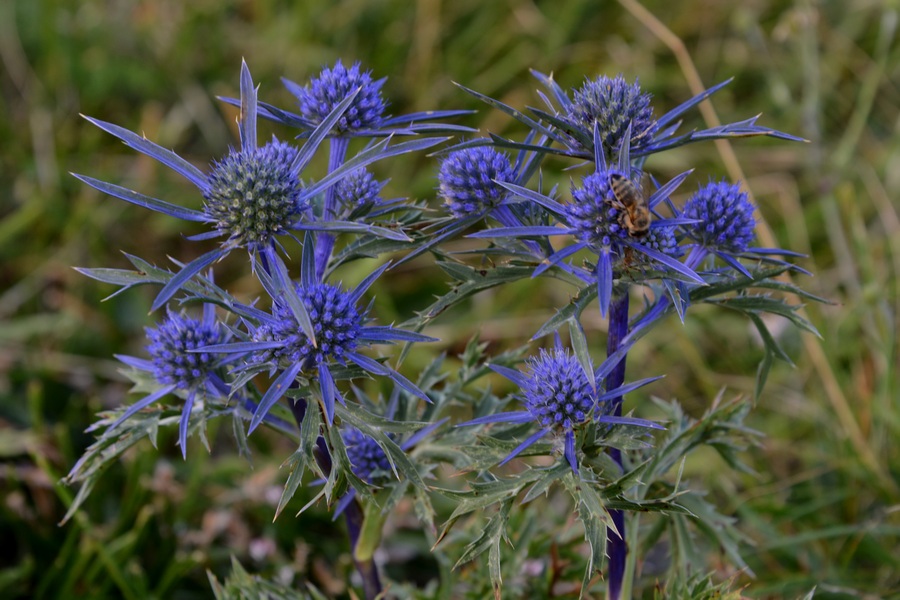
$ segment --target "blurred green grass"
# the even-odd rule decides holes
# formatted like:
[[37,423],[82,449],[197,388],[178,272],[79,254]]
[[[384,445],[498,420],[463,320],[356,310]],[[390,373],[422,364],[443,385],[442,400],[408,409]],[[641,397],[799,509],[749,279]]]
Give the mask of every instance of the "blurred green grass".
[[[113,352],[137,352],[151,292],[140,289],[101,304],[111,289],[80,277],[70,266],[126,266],[119,249],[164,265],[167,256],[196,257],[201,245],[184,241],[180,224],[92,192],[66,173],[76,171],[194,205],[200,201],[185,183],[77,117],[80,112],[134,129],[202,165],[234,143],[233,112],[213,97],[236,94],[239,60],[246,58],[266,100],[289,107],[279,76],[301,82],[338,58],[361,61],[386,83],[392,111],[484,107],[452,85],[453,80],[517,107],[538,103],[529,69],[553,73],[565,88],[601,73],[639,77],[660,113],[691,96],[684,64],[626,3],[509,0],[501,3],[381,0],[325,2],[126,0],[8,0],[0,4],[0,137],[0,538],[0,594],[4,597],[209,597],[204,569],[226,574],[231,552],[252,570],[275,577],[283,566],[338,595],[351,565],[325,513],[271,522],[271,495],[282,480],[276,466],[290,450],[273,437],[256,439],[254,471],[232,453],[223,430],[210,457],[198,447],[183,464],[170,436],[129,455],[106,476],[75,523],[57,527],[73,491],[56,484],[90,440],[83,431],[96,411],[122,402],[127,388],[116,370]],[[825,341],[806,340],[788,328],[781,335],[797,367],[777,366],[750,422],[768,437],[749,457],[758,477],[729,476],[716,460],[688,462],[687,472],[755,542],[747,557],[757,576],[743,592],[752,597],[796,597],[818,584],[817,598],[887,597],[900,593],[900,398],[897,315],[900,302],[900,59],[896,4],[760,1],[737,6],[701,0],[644,3],[677,36],[706,86],[732,76],[736,80],[713,98],[723,121],[764,113],[761,123],[809,138],[808,146],[759,139],[732,145],[777,245],[810,254],[800,263],[816,275],[798,281],[835,304],[807,307]],[[697,310],[684,328],[671,324],[650,337],[628,364],[634,374],[668,373],[665,390],[693,411],[701,411],[720,388],[752,395],[755,366],[762,353],[744,322],[719,312]],[[499,350],[521,342],[569,293],[536,285],[483,294],[466,310],[445,315],[436,327],[451,355],[477,330]],[[444,285],[427,261],[416,261],[378,291],[379,315],[402,320]],[[697,166],[697,182],[726,173],[720,149],[710,144],[682,149],[648,164],[664,176]],[[432,198],[436,161],[419,157],[390,166],[392,195]],[[466,123],[510,135],[520,133],[504,115],[483,110]],[[228,285],[249,287],[242,261],[231,261],[220,277]],[[599,317],[586,327],[602,332]]]

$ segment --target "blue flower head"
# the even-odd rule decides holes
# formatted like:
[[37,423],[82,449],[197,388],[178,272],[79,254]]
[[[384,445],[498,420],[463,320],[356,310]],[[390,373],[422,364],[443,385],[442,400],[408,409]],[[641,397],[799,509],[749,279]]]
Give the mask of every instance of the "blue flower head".
[[170,311],[166,319],[155,328],[150,327],[146,328],[148,343],[147,349],[152,358],[153,373],[158,382],[165,385],[173,385],[182,391],[204,385],[210,373],[217,365],[217,357],[210,352],[194,353],[193,350],[220,343],[221,333],[217,323],[213,322],[206,322],[175,313]]
[[352,472],[361,479],[369,483],[381,478],[391,472],[391,465],[384,451],[373,438],[361,432],[355,428],[347,428],[341,433],[346,449]]
[[298,153],[297,149],[286,143],[274,140],[264,146],[247,148],[239,151],[234,150],[222,160],[215,163],[208,177],[208,186],[203,192],[205,202],[204,211],[218,230],[227,236],[232,245],[252,249],[269,244],[275,236],[283,234],[292,227],[308,207],[308,202],[302,198],[303,185],[297,172],[293,165]]
[[249,330],[244,341],[209,346],[203,350],[220,352],[244,360],[245,365],[237,370],[268,367],[272,373],[280,372],[264,395],[255,411],[249,427],[250,433],[260,425],[276,402],[282,398],[299,377],[318,384],[317,392],[329,424],[333,422],[336,400],[344,401],[337,389],[331,369],[335,364],[344,365],[352,364],[373,375],[386,376],[407,392],[430,403],[428,396],[414,384],[392,368],[359,352],[370,345],[403,342],[437,341],[433,338],[418,333],[387,326],[365,325],[368,320],[367,310],[357,310],[357,303],[365,292],[391,264],[386,263],[374,271],[352,290],[317,281],[312,264],[314,259],[312,243],[307,239],[301,259],[303,266],[300,282],[292,282],[283,263],[271,247],[262,257],[266,259],[257,267],[260,280],[273,299],[271,312],[266,312],[247,306],[241,307]]
[[370,71],[361,71],[359,62],[355,63],[348,69],[339,59],[332,68],[326,68],[305,87],[290,87],[298,100],[302,116],[311,123],[318,124],[327,117],[338,104],[358,89],[361,90],[332,130],[339,135],[350,132],[376,129],[381,126],[386,106],[381,93],[384,80],[373,81]]
[[621,214],[619,209],[614,206],[615,199],[610,182],[610,173],[623,174],[617,170],[596,172],[584,178],[581,186],[572,188],[573,202],[564,206],[568,222],[577,233],[582,242],[597,252],[604,247],[608,248],[618,241],[629,239],[629,233],[621,224]]
[[186,458],[187,434],[191,415],[197,396],[208,398],[229,396],[229,389],[218,373],[225,361],[225,356],[216,352],[200,350],[226,341],[227,335],[215,319],[214,305],[209,304],[204,306],[203,316],[200,320],[189,317],[182,313],[168,312],[166,318],[155,327],[146,327],[150,360],[117,354],[118,359],[136,370],[151,374],[160,386],[152,393],[131,405],[108,428],[112,430],[140,411],[168,395],[175,393],[185,399],[179,426],[179,444]]
[[336,184],[335,189],[335,195],[338,203],[348,212],[358,207],[381,202],[379,194],[386,183],[377,180],[367,169],[360,169],[351,173]]
[[[123,141],[126,145],[158,161],[181,175],[198,188],[204,199],[203,210],[197,210],[176,205],[117,185],[81,175],[75,176],[99,191],[143,207],[191,222],[205,223],[211,230],[190,239],[225,238],[219,246],[188,263],[164,285],[152,305],[153,311],[164,306],[187,281],[237,248],[245,248],[252,254],[276,245],[276,236],[311,227],[304,220],[309,198],[337,182],[341,174],[327,176],[305,190],[300,175],[338,117],[337,112],[322,124],[323,130],[304,145],[302,153],[287,143],[274,140],[261,147],[257,146],[257,119],[260,107],[249,69],[244,62],[241,70],[240,83],[241,97],[237,104],[241,110],[239,122],[240,150],[231,150],[225,158],[212,164],[210,174],[205,173],[183,158],[143,137],[114,124],[87,117],[90,122]],[[379,153],[369,153],[359,165],[361,167],[378,158]]]
[[717,182],[711,181],[688,199],[683,210],[683,217],[699,221],[687,227],[690,234],[701,246],[711,251],[738,253],[744,252],[755,238],[754,230],[756,223],[753,213],[754,208],[746,193],[741,191],[739,184],[731,184],[725,181]]
[[648,378],[604,391],[605,377],[619,361],[619,357],[609,359],[594,371],[589,371],[572,353],[558,345],[551,351],[542,350],[539,356],[528,360],[525,374],[496,364],[489,367],[513,382],[520,388],[526,410],[500,413],[477,418],[457,426],[466,426],[498,422],[519,423],[535,422],[540,428],[515,448],[499,465],[505,464],[544,437],[551,436],[562,437],[564,441],[564,456],[574,472],[578,474],[578,458],[576,454],[576,431],[587,422],[622,424],[661,429],[658,424],[642,419],[610,415],[608,409],[609,402],[659,378]]
[[507,155],[491,147],[479,146],[452,152],[442,161],[438,177],[440,194],[452,215],[459,218],[475,215],[497,206],[509,192],[496,182],[513,183],[516,179],[516,175]]
[[631,146],[634,151],[638,151],[651,143],[657,128],[657,123],[653,116],[653,110],[650,104],[651,95],[642,91],[637,80],[629,85],[621,74],[613,78],[602,76],[585,82],[583,86],[574,93],[572,102],[568,107],[567,120],[580,129],[587,132],[593,131],[594,123],[598,124],[602,143],[608,155],[616,154],[620,149],[630,123],[631,129]]
[[[628,208],[617,198],[613,185],[613,177],[631,180],[627,146],[622,146],[617,165],[608,167],[599,143],[595,142],[596,171],[585,177],[580,186],[572,186],[572,202],[563,204],[548,196],[516,186],[510,186],[517,196],[535,203],[548,211],[564,227],[548,226],[505,227],[476,232],[469,237],[514,237],[576,235],[576,243],[551,253],[534,272],[536,276],[555,264],[566,268],[584,280],[596,283],[601,315],[607,314],[612,294],[614,276],[637,266],[650,266],[704,284],[703,280],[692,270],[677,260],[682,254],[674,234],[674,226],[691,221],[679,216],[667,219],[657,218],[651,220],[647,229],[639,232],[629,225],[633,220]],[[657,189],[646,201],[641,200],[644,216],[649,218],[653,209],[668,196],[689,175],[688,170]],[[596,267],[590,272],[567,265],[562,261],[583,249],[588,249],[597,254]],[[599,127],[594,129],[595,140],[599,139]],[[643,193],[632,180],[637,194]]]
[[583,423],[591,414],[595,399],[594,391],[581,365],[566,351],[558,348],[548,352],[542,349],[539,357],[529,359],[524,392],[525,404],[533,419],[542,426],[555,429],[563,432],[572,431],[576,425]]
[[260,352],[257,356],[257,360],[265,362],[272,360],[285,368],[298,364],[305,370],[313,370],[330,358],[343,363],[347,353],[355,351],[365,316],[357,311],[354,299],[349,292],[327,283],[316,283],[306,289],[295,283],[295,293],[306,308],[313,326],[316,344],[301,330],[294,314],[284,298],[279,298],[274,302],[271,321],[265,323],[253,331],[253,342],[278,342],[278,347]]

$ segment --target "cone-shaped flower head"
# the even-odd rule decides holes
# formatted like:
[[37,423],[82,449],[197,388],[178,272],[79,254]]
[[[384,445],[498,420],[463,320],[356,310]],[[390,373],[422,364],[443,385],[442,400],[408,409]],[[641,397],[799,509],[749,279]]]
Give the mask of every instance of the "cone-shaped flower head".
[[379,195],[385,183],[378,180],[367,169],[360,169],[351,173],[345,178],[340,180],[335,187],[335,195],[338,202],[345,210],[350,211],[360,206],[378,203],[381,199]]
[[652,142],[657,125],[650,102],[651,96],[647,93],[643,93],[637,81],[633,84],[628,84],[623,76],[619,75],[614,78],[603,76],[585,82],[583,86],[575,92],[567,117],[572,124],[587,132],[593,131],[595,121],[599,124],[600,138],[609,156],[619,151],[627,128],[631,123],[631,147],[636,151]]
[[216,323],[193,319],[170,311],[167,318],[155,328],[150,327],[146,328],[149,343],[147,349],[152,359],[154,377],[162,384],[175,386],[179,389],[195,388],[205,384],[208,375],[220,358],[208,352],[198,353],[190,351],[220,342],[220,332]]
[[358,89],[359,93],[333,129],[338,135],[354,131],[376,129],[381,125],[386,105],[381,93],[383,80],[373,81],[370,71],[361,72],[359,63],[355,63],[349,68],[345,67],[339,59],[332,68],[324,68],[318,77],[312,79],[308,85],[295,91],[302,115],[311,122],[316,124],[324,120],[338,104]]
[[574,187],[572,191],[573,202],[564,206],[570,222],[583,243],[595,250],[613,245],[616,239],[627,239],[629,233],[620,223],[621,211],[614,206],[615,199],[610,182],[609,172],[601,171],[585,177],[580,187]]
[[282,343],[280,347],[262,352],[261,361],[274,360],[284,365],[302,364],[304,369],[312,369],[331,358],[343,362],[345,353],[355,350],[365,315],[358,313],[352,295],[338,287],[325,283],[317,283],[307,288],[296,285],[297,295],[306,308],[313,326],[317,343],[315,346],[298,325],[295,315],[287,304],[280,299],[274,303],[272,314],[273,320],[263,324],[252,333],[255,342],[274,341]]
[[584,422],[591,414],[594,402],[595,394],[581,364],[567,351],[557,348],[548,352],[542,349],[540,355],[528,360],[528,370],[525,375],[528,384],[524,388],[525,404],[535,421],[545,427],[552,427],[563,430],[570,430],[577,424]]
[[[499,465],[505,464],[543,438],[550,436],[563,440],[565,458],[575,473],[579,473],[575,431],[583,424],[590,421],[609,424],[625,424],[643,427],[660,428],[657,424],[647,420],[608,414],[608,402],[659,378],[645,379],[604,391],[606,383],[603,377],[619,359],[610,359],[595,372],[590,365],[585,366],[558,342],[553,350],[541,350],[540,356],[529,359],[525,373],[497,365],[489,367],[519,385],[526,410],[498,413],[477,418],[459,425],[465,426],[504,422],[511,423],[537,422],[539,429],[518,445]],[[589,373],[595,377],[595,383],[591,383]]]
[[216,352],[201,349],[226,341],[227,334],[215,320],[215,311],[213,305],[204,305],[202,320],[191,318],[182,313],[168,312],[166,317],[158,326],[146,328],[150,360],[124,355],[116,355],[118,359],[135,370],[153,375],[159,385],[153,392],[129,406],[108,428],[113,430],[131,417],[173,392],[184,400],[179,426],[179,443],[185,457],[189,425],[196,398],[228,397],[229,389],[216,372],[222,367],[226,357]]
[[439,184],[439,192],[451,214],[459,218],[467,217],[497,206],[508,193],[498,182],[513,183],[517,177],[507,155],[490,147],[480,146],[452,152],[442,162],[438,176]]
[[215,163],[208,179],[208,187],[204,192],[204,213],[213,220],[215,228],[229,236],[229,241],[235,246],[251,248],[267,244],[273,237],[285,233],[309,206],[301,200],[303,185],[296,171],[291,165],[299,152],[287,143],[274,140],[265,146],[237,151],[233,150],[222,160]]
[[744,252],[755,237],[754,231],[755,221],[753,214],[754,208],[746,193],[742,192],[739,185],[723,182],[710,182],[689,198],[684,207],[683,216],[700,221],[688,228],[693,236],[703,247],[713,251],[736,253]]
[[341,432],[353,473],[366,482],[372,482],[374,473],[376,479],[381,475],[389,474],[391,470],[391,465],[383,449],[378,445],[374,439],[354,428],[349,428]]

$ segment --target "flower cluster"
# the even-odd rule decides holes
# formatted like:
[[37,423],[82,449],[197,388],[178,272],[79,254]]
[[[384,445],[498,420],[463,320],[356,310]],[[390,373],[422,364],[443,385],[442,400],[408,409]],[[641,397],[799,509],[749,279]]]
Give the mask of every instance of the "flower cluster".
[[378,181],[371,172],[365,169],[361,169],[352,173],[335,185],[335,195],[339,204],[343,206],[347,213],[351,213],[354,209],[368,205],[376,205],[381,202],[380,193],[386,182]]
[[296,296],[306,308],[312,322],[316,343],[300,329],[296,318],[284,298],[279,298],[274,301],[271,321],[265,322],[252,332],[253,342],[268,342],[279,345],[274,348],[257,353],[253,359],[264,362],[273,361],[284,369],[292,364],[301,364],[304,370],[313,369],[330,359],[344,361],[346,354],[355,350],[364,318],[356,309],[350,294],[331,284],[313,284],[308,290],[295,285]]
[[[177,300],[188,306],[202,305],[202,319],[168,308],[165,319],[147,330],[149,359],[123,356],[140,388],[151,392],[120,412],[103,434],[109,444],[139,412],[168,395],[183,399],[178,440],[185,457],[188,433],[213,415],[210,406],[235,415],[239,442],[246,442],[241,419],[249,419],[248,434],[266,423],[301,438],[279,513],[310,467],[326,483],[321,493],[337,515],[347,512],[357,566],[360,535],[374,535],[378,517],[366,510],[366,533],[359,532],[369,488],[395,485],[387,505],[398,500],[408,483],[416,487],[422,511],[432,487],[423,482],[443,458],[417,460],[428,448],[413,448],[448,419],[442,415],[469,405],[476,417],[440,435],[434,456],[451,458],[456,466],[506,464],[527,452],[549,452],[558,464],[541,474],[591,489],[596,498],[626,497],[627,491],[612,491],[625,467],[620,448],[636,448],[663,425],[623,413],[624,397],[659,379],[658,376],[626,382],[625,358],[641,333],[673,309],[683,318],[689,303],[741,292],[773,274],[760,271],[762,263],[779,270],[794,268],[771,255],[791,255],[783,250],[754,247],[753,205],[738,183],[710,182],[693,194],[679,209],[673,193],[693,173],[687,170],[660,185],[646,163],[649,156],[698,140],[763,135],[797,139],[756,125],[756,118],[700,131],[677,134],[682,114],[721,88],[723,82],[656,119],[650,95],[621,76],[589,79],[577,90],[563,90],[552,78],[537,73],[546,107],[527,114],[473,92],[530,129],[522,142],[495,137],[470,140],[440,151],[437,194],[444,210],[438,218],[421,202],[381,199],[384,184],[367,168],[376,161],[423,150],[446,141],[428,134],[470,132],[435,120],[464,114],[464,111],[427,111],[393,118],[385,115],[384,79],[375,80],[358,62],[348,67],[339,60],[303,85],[283,80],[297,100],[298,114],[257,101],[257,88],[245,63],[241,68],[240,99],[224,99],[239,108],[240,147],[211,162],[207,173],[181,157],[122,127],[94,119],[88,121],[166,166],[196,186],[204,203],[198,211],[83,175],[76,176],[95,189],[127,202],[191,222],[204,223],[209,230],[191,239],[220,244],[171,273],[134,258],[137,270],[81,269],[98,279],[127,288],[146,282],[162,286],[151,307],[155,310]],[[555,346],[525,359],[522,372],[511,358],[492,362],[471,344],[464,356],[459,385],[439,373],[439,359],[415,381],[400,373],[393,359],[372,355],[375,347],[438,341],[422,332],[432,319],[478,291],[522,278],[549,274],[577,287],[577,296],[533,336],[556,333]],[[489,248],[440,254],[441,266],[458,281],[428,309],[399,325],[375,325],[379,320],[372,301],[363,301],[373,284],[391,268],[477,226],[471,238],[499,240]],[[237,298],[213,282],[213,266],[232,251],[246,251],[261,297]],[[608,508],[609,597],[616,597],[626,554],[621,508]],[[595,297],[606,321],[606,358],[596,369],[580,315]],[[544,191],[540,164],[546,155],[579,159],[573,168],[587,167],[570,184]],[[257,145],[257,122],[260,117],[299,130],[299,146],[276,140]],[[487,389],[479,396],[462,389],[492,370],[517,386],[505,400]],[[336,280],[347,264],[366,257],[379,266],[357,270],[362,281],[348,288]],[[378,393],[370,396],[357,383],[363,377],[391,385],[393,393],[387,402]],[[501,434],[476,452],[459,441],[487,429]],[[647,299],[640,315],[630,314],[631,286],[645,286]],[[755,322],[768,304],[731,302]],[[367,579],[367,596],[376,597],[379,587],[376,569],[359,568]],[[357,155],[349,156],[353,138],[369,138]],[[478,268],[463,264],[469,254],[482,254]],[[566,323],[571,334],[565,346],[557,330]],[[295,424],[285,425],[278,412],[290,412]],[[408,252],[399,261],[382,256],[396,251]],[[327,149],[327,160],[313,161],[320,149]],[[501,412],[495,407],[511,403],[520,408]],[[299,255],[298,265],[289,263],[291,254]]]
[[166,385],[174,385],[179,389],[188,389],[203,384],[215,365],[216,355],[206,352],[192,352],[201,348],[219,343],[221,334],[217,323],[194,319],[175,313],[169,312],[168,317],[156,328],[146,328],[148,342],[147,351],[151,355],[156,379]]
[[185,397],[179,427],[179,443],[183,456],[186,457],[188,429],[196,398],[227,398],[230,390],[220,376],[225,362],[223,355],[202,349],[227,339],[216,319],[213,305],[205,305],[202,319],[196,319],[170,311],[165,319],[156,327],[148,327],[146,331],[148,342],[147,349],[151,360],[117,354],[118,359],[138,372],[149,373],[159,385],[155,391],[129,406],[107,429],[111,432],[134,415],[170,394],[178,394]]
[[603,375],[609,371],[614,362],[608,361],[595,370],[583,364],[558,342],[554,351],[541,351],[539,357],[529,359],[526,374],[498,365],[491,365],[491,369],[507,378],[520,388],[526,410],[501,413],[478,418],[458,425],[467,426],[501,422],[518,423],[536,422],[540,428],[513,450],[500,464],[505,464],[541,439],[550,435],[562,435],[564,442],[564,456],[574,472],[578,473],[578,457],[576,451],[576,429],[589,421],[610,424],[625,424],[661,430],[661,425],[646,420],[610,415],[606,409],[609,402],[658,379],[650,378],[605,390]]

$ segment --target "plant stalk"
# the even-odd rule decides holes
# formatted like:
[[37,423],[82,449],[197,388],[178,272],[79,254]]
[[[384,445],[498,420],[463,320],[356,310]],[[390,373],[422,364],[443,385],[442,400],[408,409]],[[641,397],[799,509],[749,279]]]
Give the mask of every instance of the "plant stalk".
[[[607,528],[608,584],[608,600],[621,600],[628,552],[628,545],[626,541],[625,523],[623,511],[614,509],[609,511],[614,527]],[[612,299],[610,308],[607,356],[611,356],[617,351],[628,332],[629,297],[626,293]],[[613,389],[622,385],[625,379],[626,357],[623,357],[607,376],[606,389]],[[613,409],[612,415],[621,417],[623,400],[620,395],[612,400]],[[622,468],[622,455],[620,449],[610,448],[608,455]]]

